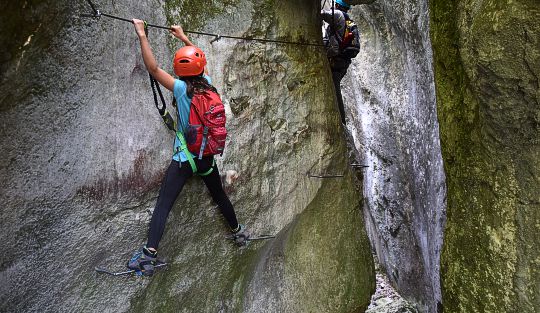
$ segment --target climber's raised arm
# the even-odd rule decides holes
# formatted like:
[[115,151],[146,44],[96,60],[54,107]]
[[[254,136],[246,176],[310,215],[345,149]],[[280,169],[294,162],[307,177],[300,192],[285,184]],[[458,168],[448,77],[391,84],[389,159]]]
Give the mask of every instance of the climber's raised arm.
[[160,68],[157,63],[153,54],[145,32],[145,24],[143,20],[133,19],[133,23],[135,27],[140,43],[143,60],[146,67],[149,73],[162,85],[169,90],[173,91],[174,87],[174,78],[168,73]]
[[179,39],[187,46],[192,46],[194,45],[185,34],[183,31],[182,27],[178,25],[172,25],[169,31],[175,37]]

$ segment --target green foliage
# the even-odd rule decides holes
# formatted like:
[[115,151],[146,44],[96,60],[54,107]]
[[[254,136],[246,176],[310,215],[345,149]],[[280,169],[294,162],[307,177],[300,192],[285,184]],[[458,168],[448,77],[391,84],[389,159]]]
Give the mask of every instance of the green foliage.
[[179,24],[187,29],[197,31],[202,31],[202,27],[211,19],[215,16],[221,13],[227,8],[232,9],[238,4],[239,0],[225,0],[221,1],[213,0],[168,0],[165,5],[168,23],[172,25],[175,24]]

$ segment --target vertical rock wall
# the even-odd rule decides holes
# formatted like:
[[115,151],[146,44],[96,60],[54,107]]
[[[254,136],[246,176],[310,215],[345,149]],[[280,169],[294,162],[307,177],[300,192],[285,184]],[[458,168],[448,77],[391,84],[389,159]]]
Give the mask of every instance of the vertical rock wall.
[[538,241],[540,230],[540,91],[539,87],[540,65],[540,7],[538,1],[437,1],[431,1],[433,40],[438,104],[442,145],[448,184],[448,218],[442,262],[442,278],[445,312],[540,312],[540,252]]
[[392,283],[405,298],[416,304],[420,312],[437,312],[441,301],[439,277],[439,264],[445,218],[445,178],[441,156],[436,108],[431,45],[429,35],[429,19],[427,1],[378,1],[369,5],[354,6],[349,14],[359,23],[362,39],[362,51],[354,60],[342,84],[349,128],[353,138],[359,162],[368,166],[364,171],[365,218],[371,242],[382,266]]
[[[194,178],[184,189],[170,215],[159,254],[170,261],[168,268],[150,279],[116,278],[95,274],[95,265],[122,268],[132,251],[143,243],[163,173],[170,160],[173,135],[167,133],[153,105],[150,89],[132,24],[102,18],[99,22],[77,18],[77,14],[90,11],[85,1],[2,2],[1,42],[9,48],[1,52],[0,125],[2,199],[0,240],[10,252],[0,256],[0,312],[264,312],[361,312],[366,308],[374,286],[373,262],[361,215],[360,197],[347,166],[346,153],[323,49],[222,40],[212,43],[208,37],[192,37],[209,55],[209,71],[226,104],[231,137],[224,157],[218,162],[222,173],[235,171],[239,174],[225,185],[241,221],[248,224],[255,234],[276,233],[278,238],[239,249],[225,240],[226,226],[200,181]],[[318,4],[311,1],[182,1],[97,1],[104,12],[127,17],[141,17],[156,24],[181,23],[188,29],[244,36],[266,37],[287,40],[320,40]],[[169,71],[172,52],[179,46],[162,31],[151,29],[149,37],[159,63]],[[323,180],[308,178],[307,174],[345,174],[343,179]]]

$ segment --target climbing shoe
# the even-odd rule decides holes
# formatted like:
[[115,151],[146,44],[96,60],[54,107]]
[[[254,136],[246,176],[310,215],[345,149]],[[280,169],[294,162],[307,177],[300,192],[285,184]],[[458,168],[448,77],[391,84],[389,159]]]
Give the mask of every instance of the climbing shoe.
[[132,270],[140,272],[145,276],[152,276],[154,272],[154,268],[156,264],[157,260],[157,251],[152,252],[144,246],[142,249],[134,253],[132,257],[128,262],[127,267]]
[[233,232],[233,238],[238,246],[243,246],[247,245],[248,242],[251,235],[249,231],[247,229],[245,225],[241,224],[239,224],[237,230]]

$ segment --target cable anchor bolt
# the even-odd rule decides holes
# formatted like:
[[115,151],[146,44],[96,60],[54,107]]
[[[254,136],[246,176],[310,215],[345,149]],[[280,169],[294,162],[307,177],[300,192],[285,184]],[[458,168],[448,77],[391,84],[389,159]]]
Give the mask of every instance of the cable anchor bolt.
[[90,18],[99,19],[101,16],[101,12],[99,10],[95,10],[97,11],[93,14],[80,14],[81,17],[86,17]]
[[211,44],[220,40],[222,37],[221,35],[216,35],[215,38],[210,41]]

